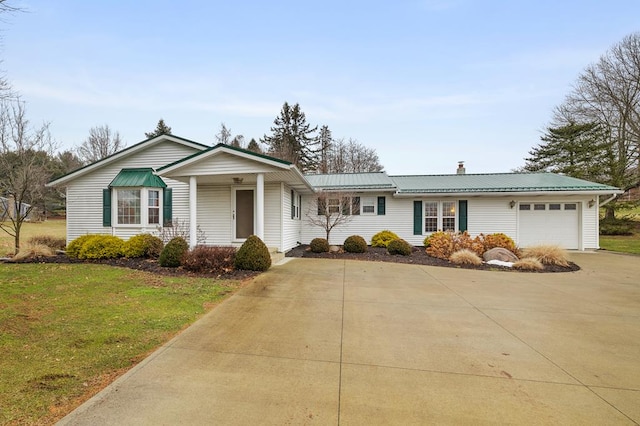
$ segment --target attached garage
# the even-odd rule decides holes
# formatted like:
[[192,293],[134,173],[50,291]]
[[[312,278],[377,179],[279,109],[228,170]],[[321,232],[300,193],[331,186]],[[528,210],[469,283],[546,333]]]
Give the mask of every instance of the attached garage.
[[581,227],[580,217],[581,203],[573,202],[525,202],[519,202],[518,213],[518,241],[520,246],[525,247],[540,244],[556,244],[568,249],[580,249]]

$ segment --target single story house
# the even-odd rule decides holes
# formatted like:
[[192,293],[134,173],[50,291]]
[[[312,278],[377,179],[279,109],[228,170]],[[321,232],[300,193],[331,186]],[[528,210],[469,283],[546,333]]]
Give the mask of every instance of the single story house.
[[[185,223],[190,235],[202,235],[201,242],[192,237],[189,245],[239,245],[251,234],[257,235],[271,248],[282,252],[326,234],[324,228],[310,224],[309,216],[321,214],[317,198],[330,194],[323,202],[323,208],[351,216],[349,221],[333,229],[330,234],[331,244],[341,244],[348,235],[358,234],[368,240],[379,231],[389,229],[414,245],[422,245],[424,237],[437,230],[467,231],[472,235],[502,232],[510,236],[522,247],[543,243],[558,244],[568,249],[583,250],[599,248],[598,207],[622,192],[617,188],[560,175],[540,173],[465,174],[461,165],[456,174],[391,176],[383,172],[371,173],[304,175],[290,162],[222,144],[209,146],[168,134],[146,140],[50,182],[49,186],[66,188],[67,210],[67,241],[89,233],[111,234],[126,239],[138,233],[158,234],[162,228],[178,221]],[[339,208],[340,199],[350,201]]]

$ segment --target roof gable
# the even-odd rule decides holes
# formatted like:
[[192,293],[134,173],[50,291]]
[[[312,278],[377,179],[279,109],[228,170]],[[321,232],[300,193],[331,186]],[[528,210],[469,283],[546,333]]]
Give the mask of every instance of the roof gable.
[[140,142],[102,159],[73,171],[48,183],[47,186],[56,186],[63,185],[86,174],[101,168],[115,161],[119,160],[137,152],[147,149],[164,142],[170,142],[182,145],[201,151],[209,146],[170,134],[163,134]]

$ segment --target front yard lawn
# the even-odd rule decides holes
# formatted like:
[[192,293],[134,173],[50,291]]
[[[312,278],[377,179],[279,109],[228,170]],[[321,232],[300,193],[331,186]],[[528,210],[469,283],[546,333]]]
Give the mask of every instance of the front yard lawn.
[[600,235],[600,244],[601,248],[607,250],[627,253],[640,254],[640,234],[636,234],[629,236],[610,236]]
[[94,264],[0,264],[0,424],[52,424],[134,365],[240,286],[240,281],[223,281],[205,278],[159,276],[145,272]]

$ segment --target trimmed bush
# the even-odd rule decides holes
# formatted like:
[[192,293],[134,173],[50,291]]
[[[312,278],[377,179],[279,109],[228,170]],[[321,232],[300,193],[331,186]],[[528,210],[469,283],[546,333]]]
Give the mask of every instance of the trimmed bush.
[[328,242],[326,239],[322,238],[315,238],[311,241],[310,246],[310,248],[312,252],[317,253],[321,253],[328,252],[330,247]]
[[163,248],[163,244],[161,239],[150,234],[137,234],[125,242],[123,249],[123,255],[128,258],[152,258],[157,259],[160,255]]
[[529,271],[534,271],[543,270],[544,266],[537,258],[531,257],[526,257],[519,260],[513,264],[513,268],[518,270]]
[[98,234],[86,234],[75,239],[70,242],[66,249],[66,253],[68,257],[75,258],[79,258],[79,253],[86,241]]
[[237,250],[233,247],[196,246],[193,250],[188,251],[184,256],[182,260],[182,266],[188,271],[200,273],[221,274],[230,272],[234,270],[234,263]]
[[602,220],[599,225],[599,231],[600,235],[632,235],[634,227],[633,224],[628,221],[621,220],[611,221],[606,221]]
[[108,235],[94,235],[84,241],[78,255],[78,259],[108,259],[117,258],[122,256],[122,250],[125,242],[119,237]]
[[391,231],[387,230],[384,230],[377,233],[372,237],[371,244],[372,247],[382,247],[387,248],[390,242],[396,240],[400,237]]
[[452,263],[456,264],[467,265],[482,265],[482,259],[474,251],[467,249],[463,249],[452,253],[449,259]]
[[263,271],[268,270],[271,265],[271,258],[267,247],[263,241],[258,237],[254,235],[250,235],[242,245],[236,254],[234,265],[238,269],[242,270]]
[[161,253],[159,258],[159,262],[160,266],[165,267],[177,267],[181,265],[181,261],[188,250],[188,245],[184,238],[180,237],[175,237],[166,244]]
[[481,235],[482,241],[484,246],[484,250],[487,251],[493,248],[498,247],[504,248],[519,256],[519,251],[515,243],[512,238],[503,233],[493,233],[495,234]]
[[556,245],[541,245],[529,247],[523,250],[523,257],[532,257],[537,259],[544,265],[556,265],[565,267],[569,266],[568,256],[566,250]]
[[353,235],[348,237],[344,242],[343,247],[345,252],[354,253],[365,253],[367,250],[367,245],[366,240],[362,237],[358,235]]
[[28,241],[29,244],[33,246],[38,245],[44,245],[54,250],[64,250],[66,245],[66,238],[60,238],[47,235],[39,235],[37,236],[31,237]]
[[449,232],[438,231],[425,238],[426,251],[428,255],[445,260],[448,260],[451,255],[454,251],[453,233]]
[[402,239],[398,238],[389,242],[387,246],[387,250],[389,254],[394,255],[398,255],[407,256],[411,254],[412,250],[412,246],[406,241]]

